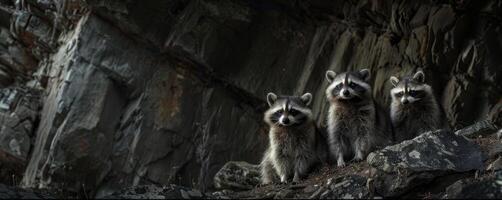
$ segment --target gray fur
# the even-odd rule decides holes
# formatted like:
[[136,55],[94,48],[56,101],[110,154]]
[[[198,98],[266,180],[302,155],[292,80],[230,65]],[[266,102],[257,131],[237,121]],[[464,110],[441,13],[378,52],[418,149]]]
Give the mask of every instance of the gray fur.
[[[316,163],[320,161],[316,151],[316,128],[312,118],[311,109],[307,107],[311,100],[311,95],[307,94],[300,97],[294,97],[288,96],[278,97],[268,103],[272,106],[265,114],[264,119],[270,126],[269,137],[269,147],[266,152],[261,163],[262,183],[267,184],[279,181],[285,183],[290,181],[297,182],[304,178]],[[295,124],[286,126],[273,118],[279,118],[274,113],[282,108],[288,108],[285,103],[292,104],[292,108],[300,110],[301,113],[293,117],[307,117],[304,119],[294,119]],[[288,115],[283,109],[283,115]]]
[[[377,119],[377,109],[371,95],[371,86],[367,83],[369,80],[369,70],[363,70],[356,72],[350,72],[344,73],[334,76],[335,72],[329,71],[325,75],[331,84],[326,91],[327,98],[330,103],[328,115],[328,142],[331,159],[336,159],[338,167],[345,166],[345,159],[351,159],[358,161],[364,160],[371,151],[390,142],[389,136],[389,126],[385,126],[385,121],[382,117]],[[351,91],[349,97],[343,97],[343,90]],[[360,86],[354,86],[351,82],[358,84]]]
[[[392,102],[390,107],[390,116],[395,135],[396,141],[399,142],[406,140],[412,139],[427,131],[446,128],[446,122],[442,112],[442,110],[436,99],[430,86],[425,83],[425,74],[421,71],[419,71],[412,76],[405,77],[400,80],[396,77],[391,77],[391,81],[394,87],[391,91]],[[411,95],[409,91],[414,91],[416,95]],[[402,103],[406,100],[406,104]]]

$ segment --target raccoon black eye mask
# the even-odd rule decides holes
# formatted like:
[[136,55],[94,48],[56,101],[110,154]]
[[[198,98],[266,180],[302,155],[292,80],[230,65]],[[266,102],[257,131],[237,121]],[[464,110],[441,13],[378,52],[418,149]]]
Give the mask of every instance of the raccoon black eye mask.
[[425,76],[423,72],[419,71],[412,77],[405,77],[400,80],[397,77],[393,76],[389,79],[394,87],[391,91],[392,97],[396,100],[400,100],[404,104],[416,102],[426,97],[428,93],[431,93],[431,89],[425,82]]
[[291,126],[302,125],[307,121],[312,118],[311,109],[307,107],[310,105],[312,97],[311,93],[307,93],[300,97],[294,96],[278,96],[270,92],[267,96],[267,101],[270,107],[270,108],[265,114],[265,121],[271,124],[281,126]]
[[353,72],[348,72],[337,74],[332,71],[326,71],[326,78],[330,84],[326,90],[326,94],[329,100],[335,100],[343,102],[352,102],[357,103],[362,101],[366,99],[371,93],[371,88],[368,82],[369,80],[369,70],[365,69],[359,71]]

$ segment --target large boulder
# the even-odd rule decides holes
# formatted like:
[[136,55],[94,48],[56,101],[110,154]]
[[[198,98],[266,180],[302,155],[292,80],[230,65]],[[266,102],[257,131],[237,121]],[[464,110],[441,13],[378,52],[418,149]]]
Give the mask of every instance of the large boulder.
[[254,165],[244,162],[232,161],[224,165],[215,175],[214,180],[215,188],[219,190],[227,189],[232,190],[247,190],[251,189],[260,184],[260,169],[259,165]]
[[374,176],[374,184],[376,192],[384,196],[398,196],[405,193],[418,186],[429,183],[436,178],[445,175],[453,173],[464,172],[483,168],[483,162],[482,153],[479,146],[461,136],[456,135],[451,132],[442,130],[427,132],[417,137],[372,153],[366,158],[369,165],[376,169]]

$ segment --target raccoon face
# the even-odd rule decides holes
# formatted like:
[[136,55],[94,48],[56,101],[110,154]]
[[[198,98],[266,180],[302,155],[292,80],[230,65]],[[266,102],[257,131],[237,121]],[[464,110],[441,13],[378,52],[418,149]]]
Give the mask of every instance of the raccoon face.
[[326,78],[330,84],[326,91],[326,95],[329,101],[336,100],[359,100],[366,99],[370,94],[371,88],[368,82],[370,78],[369,69],[364,69],[359,71],[353,72],[348,72],[342,73],[338,75],[332,71],[326,71]]
[[411,77],[405,77],[401,80],[394,76],[390,77],[390,81],[394,87],[391,91],[391,95],[394,102],[399,102],[403,105],[411,104],[417,102],[421,100],[425,97],[432,93],[430,86],[425,83],[425,76],[423,71],[418,71]]
[[307,107],[311,104],[312,96],[309,92],[301,96],[278,96],[273,93],[269,93],[267,96],[267,101],[270,107],[265,113],[264,119],[269,125],[274,126],[281,126],[285,127],[304,124],[312,119],[312,113],[310,108]]

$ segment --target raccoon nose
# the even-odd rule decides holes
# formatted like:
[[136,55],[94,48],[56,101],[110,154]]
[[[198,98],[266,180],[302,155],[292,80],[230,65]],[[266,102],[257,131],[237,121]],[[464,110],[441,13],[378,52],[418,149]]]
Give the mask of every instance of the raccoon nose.
[[409,103],[410,102],[406,99],[403,99],[402,102],[403,105],[405,105]]
[[283,118],[282,123],[285,124],[289,124],[290,120],[287,118]]
[[348,90],[344,90],[342,94],[345,96],[349,96],[350,94]]

